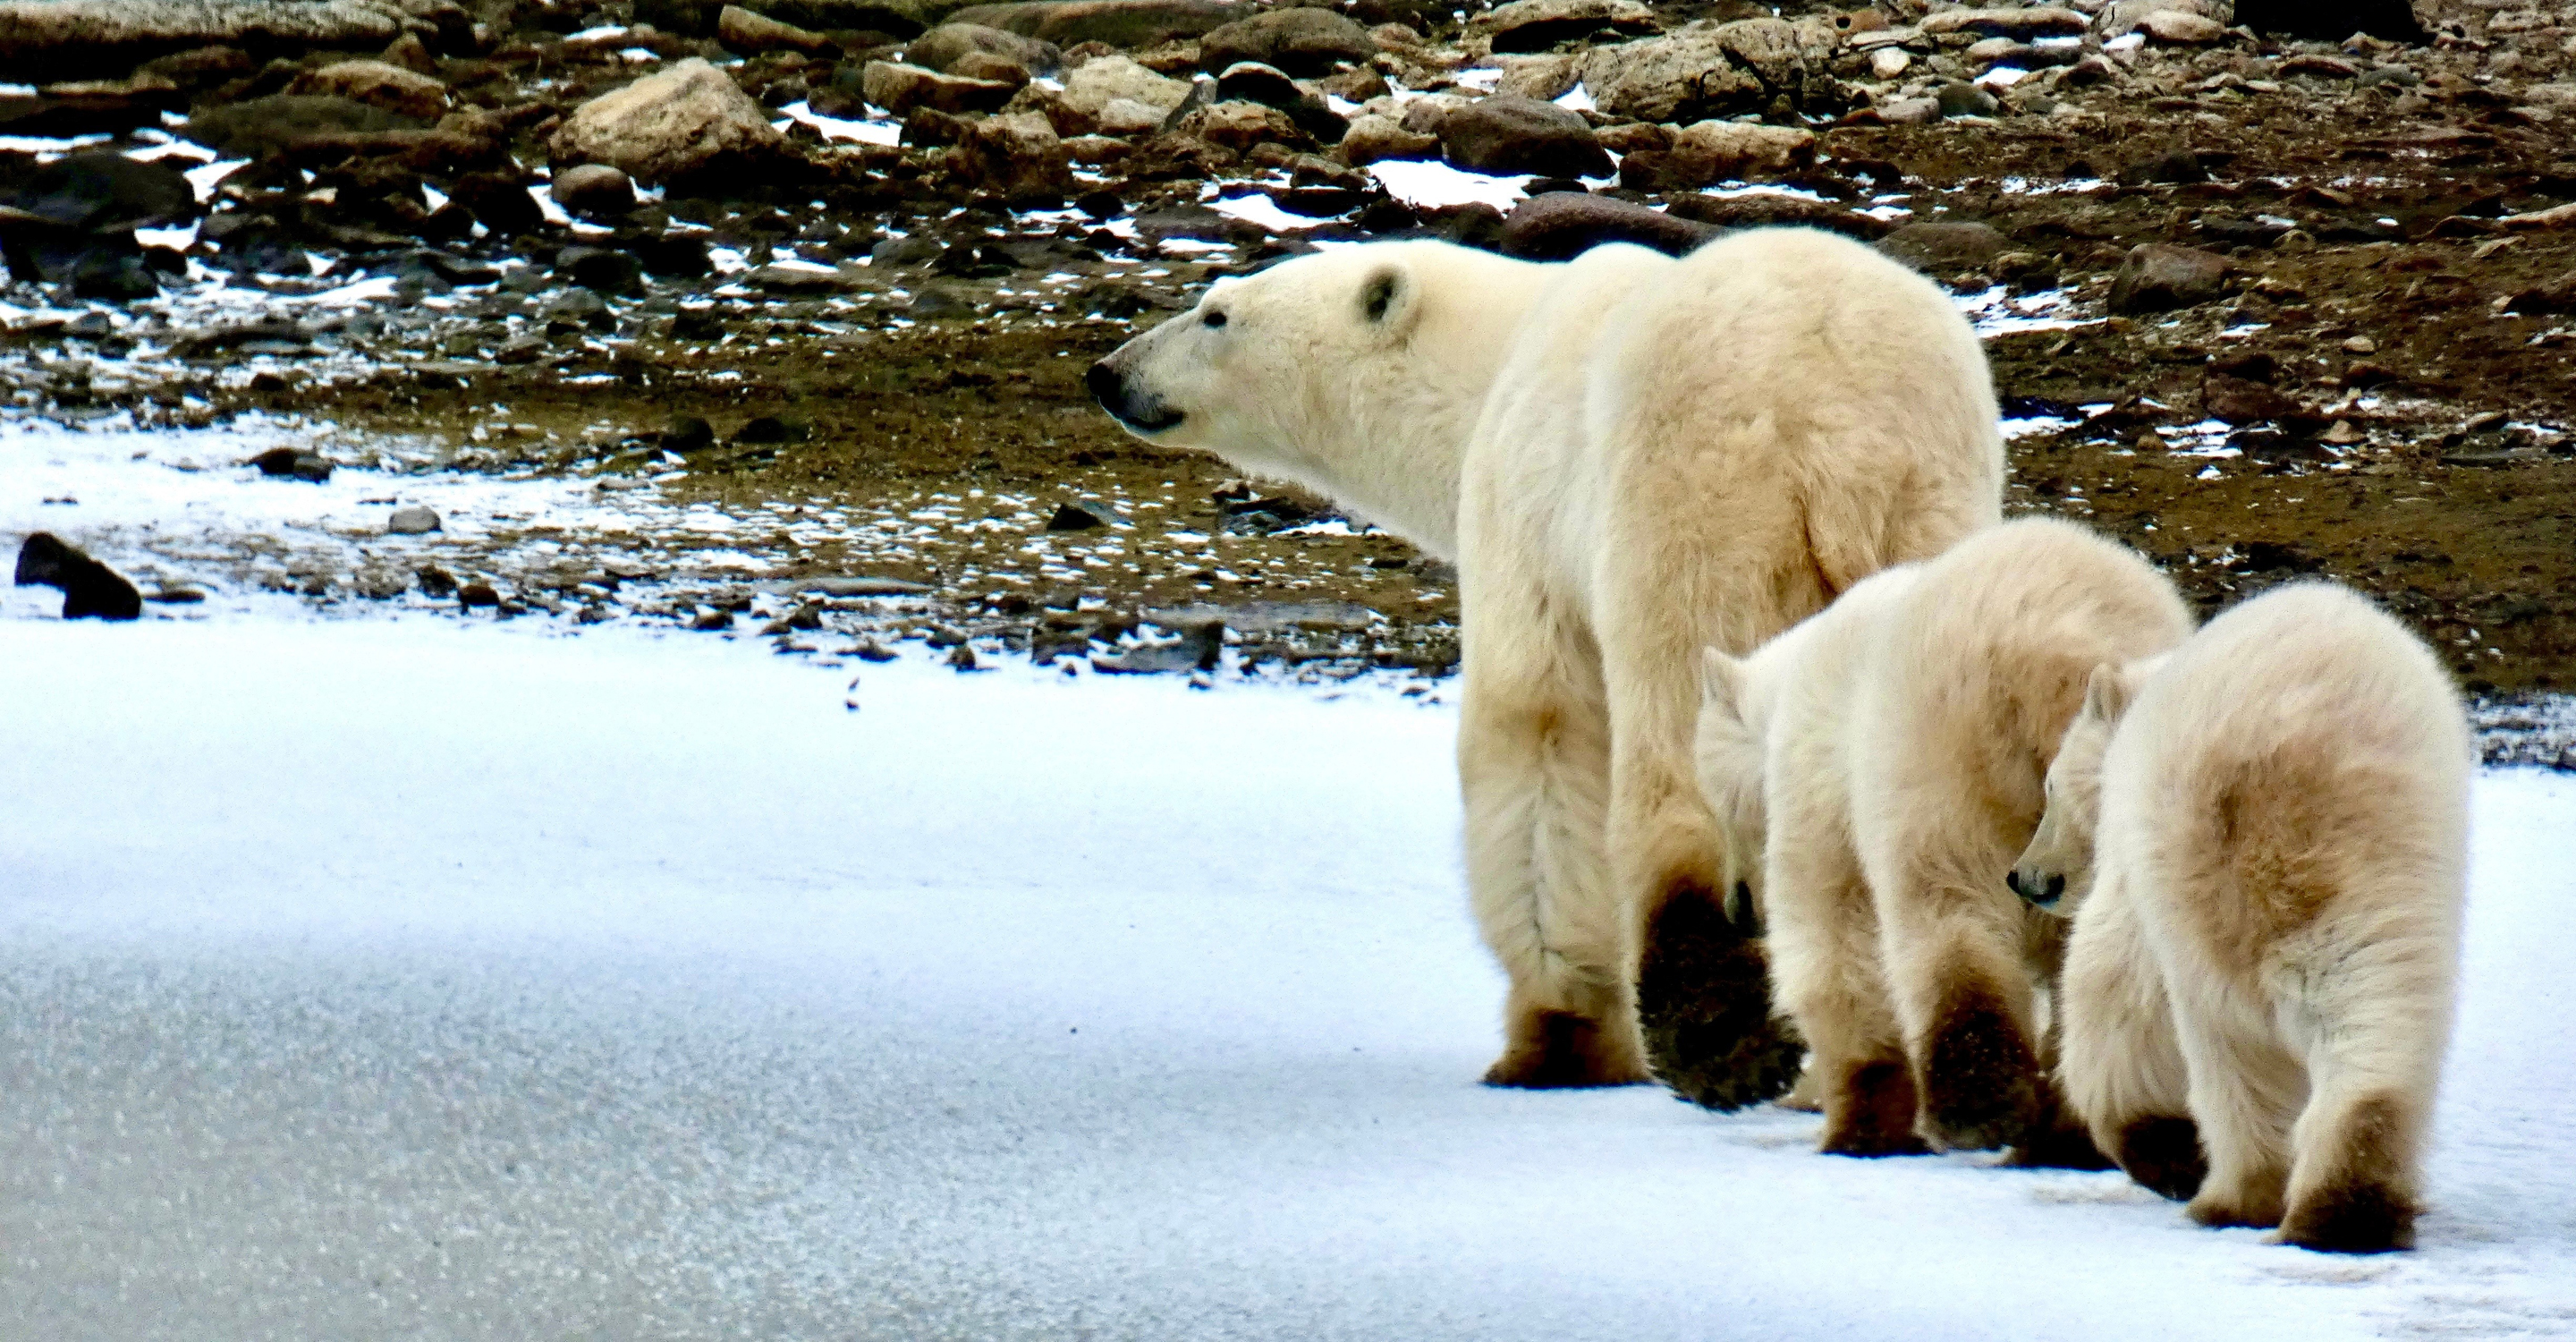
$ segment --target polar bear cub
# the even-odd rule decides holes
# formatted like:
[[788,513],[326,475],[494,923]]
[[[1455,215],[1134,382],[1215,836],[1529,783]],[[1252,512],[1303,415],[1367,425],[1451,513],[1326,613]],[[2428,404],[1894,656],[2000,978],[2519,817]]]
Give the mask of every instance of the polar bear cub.
[[2099,1164],[2082,1135],[2055,1120],[2043,1010],[2062,949],[2062,931],[2011,894],[2005,879],[2041,817],[2045,770],[2098,662],[2131,660],[2171,648],[2190,634],[2191,617],[2170,583],[2135,553],[2068,522],[2033,517],[1979,532],[1936,558],[1882,572],[1747,658],[1708,652],[1696,751],[1700,783],[1729,835],[1729,881],[1737,904],[1760,903],[1768,929],[1776,995],[1808,1042],[1826,1121],[1823,1151],[1869,1156],[1920,1151],[1926,1138],[1948,1149],[2017,1146],[2026,1162]]
[[2097,1139],[2140,1182],[2177,1199],[2205,1226],[2279,1226],[2282,1241],[2324,1251],[2372,1252],[2412,1246],[2422,1148],[2451,1021],[2463,899],[2470,740],[2461,703],[2436,656],[2400,625],[2351,591],[2321,583],[2284,587],[2235,607],[2165,658],[2098,669],[2050,772],[2047,817],[2015,873],[2021,892],[2075,921],[2065,974],[2064,1090]]

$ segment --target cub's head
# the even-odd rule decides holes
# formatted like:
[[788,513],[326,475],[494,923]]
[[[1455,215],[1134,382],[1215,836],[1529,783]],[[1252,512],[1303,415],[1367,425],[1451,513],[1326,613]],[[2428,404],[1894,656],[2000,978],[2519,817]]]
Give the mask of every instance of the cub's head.
[[2152,662],[2097,665],[2088,680],[2084,703],[2067,728],[2045,778],[2046,807],[2034,837],[2005,879],[2011,890],[2035,906],[2071,918],[2092,888],[2103,759],[2115,730]]
[[1304,255],[1247,277],[1219,281],[1194,308],[1127,342],[1088,371],[1088,387],[1102,407],[1129,433],[1156,444],[1213,451],[1254,474],[1312,484],[1332,466],[1315,458],[1317,446],[1341,439],[1361,393],[1355,375],[1384,364],[1406,344],[1424,309],[1418,244],[1373,244]]
[[1758,934],[1762,924],[1763,874],[1767,839],[1766,768],[1768,712],[1750,661],[1708,647],[1703,654],[1702,701],[1695,743],[1695,767],[1703,795],[1717,819],[1724,850],[1724,906],[1730,921],[1749,934]]

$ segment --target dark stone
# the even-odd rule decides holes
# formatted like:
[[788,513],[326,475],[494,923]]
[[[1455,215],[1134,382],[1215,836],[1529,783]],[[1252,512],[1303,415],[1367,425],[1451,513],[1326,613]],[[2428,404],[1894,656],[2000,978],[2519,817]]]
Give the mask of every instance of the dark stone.
[[612,296],[633,296],[643,293],[644,264],[631,252],[576,245],[564,248],[558,253],[554,268],[555,273],[594,293]]
[[477,582],[461,585],[456,593],[462,605],[468,608],[496,607],[501,604],[500,596],[494,588],[487,584]]
[[765,416],[754,417],[744,424],[730,440],[733,445],[789,444],[807,441],[811,436],[811,423],[799,416]]
[[434,599],[442,599],[458,591],[458,584],[454,575],[440,566],[433,564],[418,568],[415,575],[422,593]]
[[717,441],[712,426],[705,419],[693,416],[682,416],[674,419],[659,436],[659,446],[664,450],[685,455],[713,447]]
[[2222,297],[2231,264],[2227,258],[2193,248],[2153,243],[2133,247],[2115,275],[2108,302],[2112,313],[2135,315],[2190,307]]
[[2191,184],[2207,182],[2212,178],[2197,154],[2186,150],[2175,150],[2160,155],[2144,163],[2138,170],[2138,179],[2148,183],[2167,184]]
[[613,245],[633,256],[647,274],[660,278],[699,278],[711,273],[710,244],[703,235],[669,232],[665,233],[625,235],[613,240]]
[[199,212],[193,189],[184,175],[162,161],[138,161],[109,151],[72,154],[38,167],[0,195],[0,201],[60,227],[88,232],[118,231],[160,225],[195,218]]
[[1559,177],[1605,177],[1616,171],[1607,151],[1600,146],[1589,123],[1580,114],[1548,102],[1512,95],[1498,95],[1451,111],[1441,119],[1438,130],[1445,158],[1456,167],[1495,174],[1534,174]]
[[1812,227],[1867,241],[1881,240],[1896,229],[1889,222],[1828,202],[1776,195],[1715,196],[1691,192],[1665,196],[1667,215],[1725,229],[1765,227]]
[[1678,257],[1726,231],[1722,228],[1679,217],[1616,198],[1565,193],[1537,195],[1522,202],[1504,221],[1501,248],[1505,254],[1534,260],[1566,260],[1607,242],[1634,242]]
[[419,120],[335,95],[279,95],[219,107],[193,117],[175,133],[230,157],[252,157],[292,149],[301,142],[320,137],[359,135],[423,127]]
[[2296,417],[2302,410],[2298,402],[2266,383],[2228,374],[2212,368],[2205,374],[2202,390],[2204,410],[2211,417],[2235,425],[2274,422]]
[[1948,118],[1970,116],[1994,116],[2000,109],[2000,101],[1991,93],[1977,85],[1955,81],[1941,85],[1934,94],[1941,117]]
[[469,173],[455,178],[449,194],[491,232],[505,237],[538,232],[546,227],[543,211],[528,192],[526,182],[513,173],[497,172]]
[[1109,525],[1115,520],[1114,514],[1098,505],[1077,501],[1061,502],[1045,526],[1048,532],[1065,532],[1089,530]]
[[64,593],[62,619],[97,618],[114,621],[139,619],[142,598],[134,586],[107,566],[51,534],[38,531],[23,542],[16,561],[13,583],[17,586],[51,586]]
[[322,483],[328,480],[334,469],[332,462],[315,454],[288,447],[267,450],[251,460],[264,476],[301,479],[314,483]]
[[1260,11],[1258,6],[1238,0],[1027,0],[1021,3],[977,5],[951,12],[945,18],[948,23],[971,23],[1036,38],[1065,49],[1090,40],[1130,50],[1200,36]]
[[2418,45],[2428,39],[2408,0],[2239,0],[2234,13],[2235,22],[2266,34],[2325,41],[2340,41],[2357,31],[2388,40]]

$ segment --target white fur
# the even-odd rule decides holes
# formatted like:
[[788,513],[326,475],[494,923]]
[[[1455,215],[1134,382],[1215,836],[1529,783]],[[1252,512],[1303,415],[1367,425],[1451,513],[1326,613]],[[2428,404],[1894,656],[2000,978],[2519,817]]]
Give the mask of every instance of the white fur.
[[[1726,857],[1689,771],[1698,648],[1747,651],[1884,565],[1929,554],[1997,517],[2002,459],[1990,381],[1974,335],[1940,290],[1858,243],[1806,230],[1758,230],[1723,239],[1679,260],[1630,246],[1603,246],[1570,263],[1536,264],[1427,241],[1342,247],[1214,287],[1197,309],[1135,339],[1102,363],[1127,409],[1182,416],[1164,427],[1124,421],[1148,440],[1214,451],[1247,470],[1306,484],[1461,566],[1466,698],[1460,746],[1470,885],[1483,933],[1511,977],[1506,1052],[1488,1079],[1523,1084],[1638,1080],[1645,1073],[1631,994],[1644,925],[1675,889],[1710,887]],[[1569,1061],[1546,1034],[1550,1018],[1578,1018],[1594,1038]]]
[[2203,1224],[2282,1225],[2284,1239],[2323,1248],[2393,1248],[2410,1243],[2422,1144],[2450,1026],[2462,904],[2470,742],[2456,691],[2431,651],[2360,596],[2328,584],[2279,589],[2229,611],[2160,663],[2102,669],[2051,774],[2049,818],[2019,868],[2024,883],[2063,873],[2075,928],[2069,953],[2063,1076],[2069,1097],[2108,1152],[2140,1121],[2187,1116],[2197,1124],[2208,1170],[2190,1209]]
[[[1948,1147],[2021,1143],[2051,1111],[2039,1065],[2047,1050],[2041,999],[2053,981],[2060,941],[2054,926],[2009,892],[2004,879],[2041,817],[2044,771],[2097,663],[2143,656],[2181,642],[2192,623],[2172,585],[2135,554],[2068,522],[2027,518],[1977,533],[1937,558],[1880,573],[1746,659],[1710,652],[1698,742],[1700,783],[1730,830],[1730,851],[1762,854],[1760,899],[1769,923],[1775,991],[1808,1041],[1827,1119],[1826,1150],[1869,1155],[1912,1149],[1919,1092],[1923,1135]],[[1965,1071],[1953,1060],[1970,1040],[2018,1052],[2019,1063]],[[1982,1035],[1959,1033],[1971,1007],[1983,1012]]]

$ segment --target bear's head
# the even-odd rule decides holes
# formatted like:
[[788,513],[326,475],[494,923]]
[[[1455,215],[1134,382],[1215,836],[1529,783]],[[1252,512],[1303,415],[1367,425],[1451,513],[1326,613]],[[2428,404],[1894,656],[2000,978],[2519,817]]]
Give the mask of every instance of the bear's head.
[[1731,656],[1714,647],[1703,649],[1702,700],[1694,748],[1696,774],[1706,801],[1717,820],[1724,853],[1724,907],[1730,921],[1749,931],[1760,928],[1767,838],[1767,758],[1771,703],[1752,658]]
[[2092,888],[2103,762],[2115,730],[2135,696],[2136,689],[2160,658],[2124,665],[2106,663],[2096,666],[2089,677],[2083,704],[2064,734],[2045,777],[2045,808],[2035,835],[2006,878],[2009,889],[2036,907],[2071,919]]
[[1126,343],[1088,370],[1088,389],[1128,433],[1157,445],[1214,452],[1248,474],[1308,486],[1442,554],[1454,548],[1458,461],[1508,344],[1512,286],[1502,276],[1527,264],[1434,241],[1351,245],[1300,256],[1248,276],[1219,281],[1189,310]]

